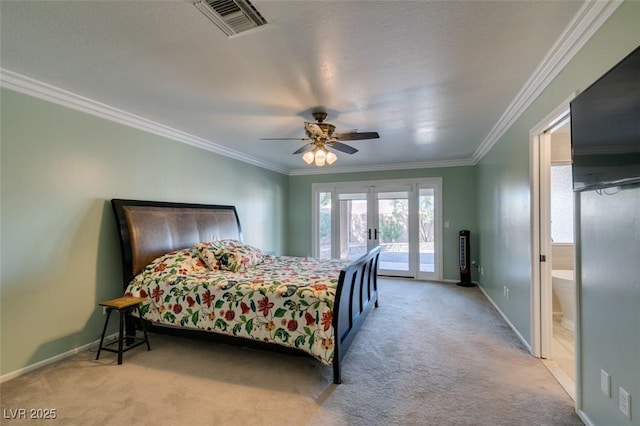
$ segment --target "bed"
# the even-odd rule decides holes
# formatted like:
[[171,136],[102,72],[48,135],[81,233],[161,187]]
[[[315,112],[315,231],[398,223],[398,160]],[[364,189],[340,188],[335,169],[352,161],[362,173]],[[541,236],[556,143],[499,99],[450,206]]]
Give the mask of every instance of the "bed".
[[[324,364],[333,366],[333,383],[341,384],[341,363],[350,345],[370,310],[378,305],[377,275],[379,248],[375,248],[354,262],[271,255],[243,243],[240,223],[235,206],[230,206],[113,199],[112,204],[120,234],[123,274],[124,294],[146,297],[140,309],[140,315],[149,331],[215,340],[221,342],[310,356]],[[140,319],[129,317],[127,335],[133,335]]]

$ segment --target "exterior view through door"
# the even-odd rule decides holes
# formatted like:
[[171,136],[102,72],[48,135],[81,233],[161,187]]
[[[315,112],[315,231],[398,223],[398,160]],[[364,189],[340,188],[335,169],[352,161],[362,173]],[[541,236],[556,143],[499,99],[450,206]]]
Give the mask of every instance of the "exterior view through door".
[[373,247],[380,246],[379,275],[439,280],[442,272],[441,245],[441,178],[415,180],[401,180],[320,184],[313,184],[313,212],[314,236],[313,240],[314,256],[322,258],[335,258],[355,260]]

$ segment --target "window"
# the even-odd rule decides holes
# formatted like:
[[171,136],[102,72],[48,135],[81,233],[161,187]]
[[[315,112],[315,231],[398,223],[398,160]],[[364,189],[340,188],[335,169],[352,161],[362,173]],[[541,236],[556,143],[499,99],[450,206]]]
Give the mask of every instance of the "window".
[[574,212],[573,203],[572,176],[572,170],[571,165],[551,165],[551,237],[553,243],[574,243],[573,228],[574,230],[573,219]]

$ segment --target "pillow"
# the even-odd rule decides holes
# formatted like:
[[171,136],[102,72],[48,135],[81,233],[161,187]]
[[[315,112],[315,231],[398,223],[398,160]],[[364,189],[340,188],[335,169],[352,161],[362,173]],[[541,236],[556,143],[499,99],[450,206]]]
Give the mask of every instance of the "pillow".
[[146,267],[142,272],[151,272],[156,274],[187,275],[205,273],[208,271],[208,266],[199,256],[199,252],[192,248],[188,248],[175,251],[165,254],[157,258]]
[[180,255],[176,259],[177,267],[177,271],[178,275],[184,275],[197,274],[202,273],[207,271],[207,266],[205,262],[199,257],[199,253],[195,250],[191,249],[176,252]]
[[218,269],[227,270],[233,272],[260,264],[264,261],[264,254],[258,249],[249,245],[245,245],[236,240],[220,240],[196,245],[201,258],[212,270]]
[[219,270],[220,266],[218,261],[214,254],[215,250],[212,246],[213,242],[206,243],[200,243],[195,246],[200,258],[206,265],[209,269],[214,270]]

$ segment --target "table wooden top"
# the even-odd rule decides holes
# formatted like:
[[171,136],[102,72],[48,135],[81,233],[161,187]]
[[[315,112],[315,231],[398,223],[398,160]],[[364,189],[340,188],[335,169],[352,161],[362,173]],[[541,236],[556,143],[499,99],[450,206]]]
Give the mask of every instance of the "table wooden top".
[[140,297],[124,296],[126,297],[122,297],[106,301],[99,303],[99,305],[116,309],[123,309],[140,304],[141,303],[146,300],[146,298]]

